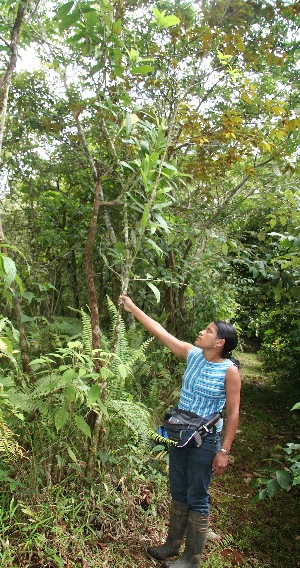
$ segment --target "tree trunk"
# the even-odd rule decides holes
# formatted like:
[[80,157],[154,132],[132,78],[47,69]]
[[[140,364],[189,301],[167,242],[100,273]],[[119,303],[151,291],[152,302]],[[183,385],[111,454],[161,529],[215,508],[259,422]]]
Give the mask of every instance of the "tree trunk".
[[[92,346],[95,351],[100,347],[100,323],[96,289],[94,275],[93,254],[93,250],[96,232],[98,215],[100,202],[99,194],[101,183],[99,180],[95,185],[94,192],[94,199],[92,212],[85,249],[87,282],[88,290],[88,301],[91,314],[92,330]],[[100,368],[100,361],[96,357],[94,362],[96,373]]]
[[21,32],[21,27],[25,16],[27,11],[29,0],[24,0],[19,3],[17,14],[11,34],[11,41],[9,46],[11,55],[5,72],[2,76],[0,80],[0,114],[2,115],[4,109],[5,101],[6,94],[7,94],[11,78],[16,66],[17,61],[18,49],[18,43],[20,38]]
[[80,302],[78,288],[77,268],[76,257],[74,250],[72,250],[71,253],[70,265],[71,269],[71,284],[73,292],[74,300],[74,305],[75,309],[80,310]]
[[[164,302],[166,311],[168,315],[167,322],[167,327],[170,333],[175,333],[175,327],[176,329],[175,320],[175,308],[174,295],[174,291],[170,285],[164,284]],[[175,267],[176,263],[173,251],[170,251],[166,259],[166,264],[167,268],[171,268],[172,272],[176,273],[175,272]]]

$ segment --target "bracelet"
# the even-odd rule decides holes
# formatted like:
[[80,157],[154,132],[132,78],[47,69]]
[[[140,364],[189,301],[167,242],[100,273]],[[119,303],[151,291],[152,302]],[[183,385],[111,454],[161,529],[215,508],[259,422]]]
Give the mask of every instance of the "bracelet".
[[222,447],[219,451],[227,455],[228,457],[230,454],[230,452],[223,448]]

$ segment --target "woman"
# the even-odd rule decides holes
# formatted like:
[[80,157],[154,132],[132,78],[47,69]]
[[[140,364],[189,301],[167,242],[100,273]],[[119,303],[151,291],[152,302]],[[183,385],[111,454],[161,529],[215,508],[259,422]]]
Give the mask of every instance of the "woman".
[[190,343],[179,340],[166,331],[162,326],[139,309],[127,295],[120,295],[119,304],[123,304],[126,311],[131,312],[147,331],[158,338],[171,352],[187,361],[187,367],[183,377],[180,399],[178,405],[180,409],[188,410],[208,419],[214,414],[221,411],[226,404],[226,420],[224,436],[221,443],[222,418],[203,440],[201,447],[182,447],[170,446],[169,457],[169,468],[170,490],[172,499],[168,534],[165,543],[157,547],[150,547],[147,551],[150,556],[158,560],[164,560],[178,555],[186,534],[185,549],[183,555],[175,560],[169,560],[163,563],[163,568],[194,568],[200,565],[200,560],[206,541],[210,508],[208,490],[213,475],[221,475],[227,467],[229,454],[237,429],[239,414],[241,380],[236,360],[230,358],[231,352],[236,346],[238,340],[236,331],[229,323],[214,321],[199,333],[194,346]]

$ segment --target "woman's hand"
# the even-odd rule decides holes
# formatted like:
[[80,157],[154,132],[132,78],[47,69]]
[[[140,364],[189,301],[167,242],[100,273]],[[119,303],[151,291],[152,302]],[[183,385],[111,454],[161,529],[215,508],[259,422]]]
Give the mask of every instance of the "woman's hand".
[[223,474],[228,464],[229,459],[228,455],[224,453],[219,451],[216,455],[213,461],[212,467],[212,471],[213,475],[215,475],[219,476]]
[[123,305],[125,310],[129,312],[132,312],[132,308],[136,305],[134,303],[129,296],[125,295],[120,295],[118,301],[118,305]]

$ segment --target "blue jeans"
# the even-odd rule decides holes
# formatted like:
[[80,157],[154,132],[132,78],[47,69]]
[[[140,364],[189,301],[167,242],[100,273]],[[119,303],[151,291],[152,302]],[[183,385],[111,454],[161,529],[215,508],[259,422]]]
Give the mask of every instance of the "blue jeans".
[[209,496],[208,490],[212,477],[212,463],[215,456],[221,445],[221,437],[220,433],[213,433],[207,435],[203,440],[202,445],[198,448],[189,447],[181,448],[174,446],[170,446],[169,451],[169,475],[171,496],[174,500],[187,503],[189,508],[204,515],[208,515],[210,511]]

